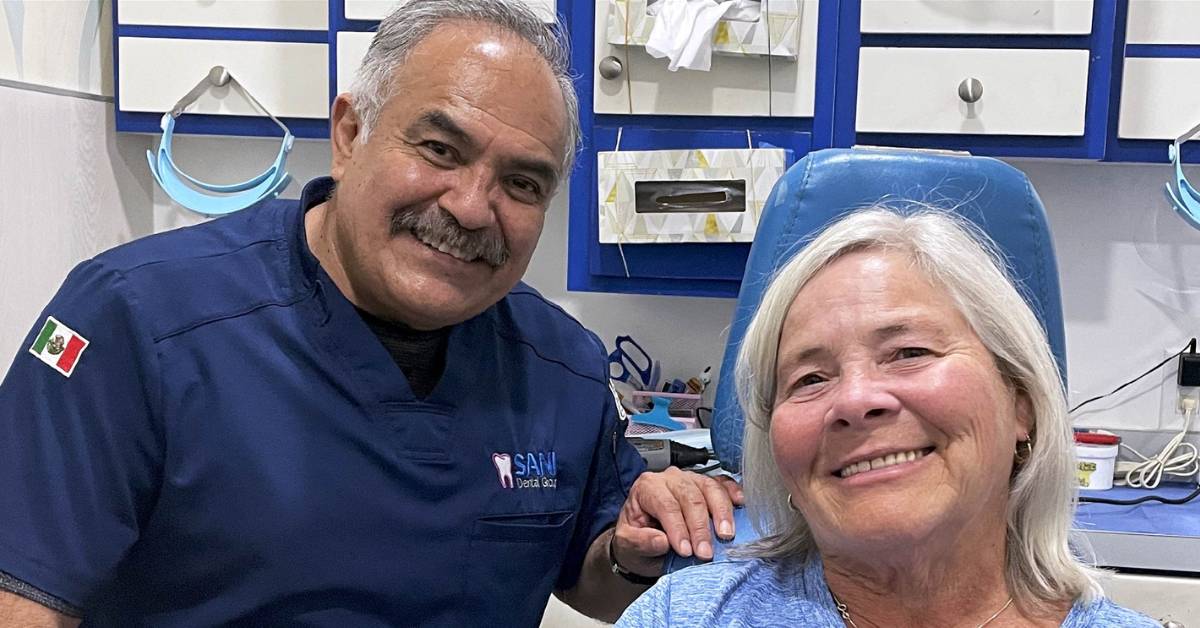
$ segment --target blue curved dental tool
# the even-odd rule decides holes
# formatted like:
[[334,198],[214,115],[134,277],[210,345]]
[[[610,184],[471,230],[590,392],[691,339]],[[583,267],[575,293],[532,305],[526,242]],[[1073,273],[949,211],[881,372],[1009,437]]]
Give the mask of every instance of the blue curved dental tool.
[[1177,140],[1169,146],[1169,155],[1174,167],[1174,176],[1173,181],[1166,184],[1166,192],[1176,212],[1192,227],[1200,230],[1200,192],[1190,184],[1183,172],[1181,143]]
[[[186,208],[208,216],[218,216],[244,209],[262,201],[276,198],[291,181],[291,177],[285,170],[286,160],[294,144],[294,137],[288,128],[272,115],[221,66],[216,66],[163,117],[160,124],[163,133],[157,153],[146,151],[151,172],[159,186],[175,201]],[[180,170],[172,158],[172,140],[175,128],[175,119],[209,87],[226,85],[231,80],[250,101],[269,116],[283,131],[284,135],[276,158],[265,171],[244,181],[231,184],[215,184],[202,181]]]

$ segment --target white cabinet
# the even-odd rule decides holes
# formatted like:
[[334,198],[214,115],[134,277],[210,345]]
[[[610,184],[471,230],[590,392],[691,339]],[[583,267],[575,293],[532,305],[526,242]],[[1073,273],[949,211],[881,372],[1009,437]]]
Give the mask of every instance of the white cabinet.
[[337,77],[337,93],[348,92],[355,78],[356,73],[368,49],[374,34],[370,32],[338,32],[337,37],[337,59],[336,63]]
[[[398,4],[398,0],[345,0],[345,15],[346,19],[363,20],[381,20]],[[556,11],[555,0],[521,0],[527,5],[546,22],[556,22]]]
[[1118,573],[1110,576],[1102,581],[1105,594],[1117,603],[1139,611],[1161,622],[1172,621],[1181,622],[1181,625],[1194,626],[1200,615],[1200,578],[1171,576],[1130,574]]
[[1039,34],[1072,35],[1087,34],[1091,32],[1093,0],[861,0],[861,33],[1007,34]]
[[[168,111],[216,65],[223,65],[246,90],[274,115],[279,117],[324,118],[328,117],[329,91],[328,48],[327,44],[122,37],[118,39],[119,61],[119,103],[121,111],[162,113]],[[228,86],[207,90],[187,111],[196,113],[263,116],[234,86]]]
[[1129,58],[1125,60],[1119,115],[1118,137],[1130,139],[1174,139],[1200,122],[1200,80],[1200,58]]
[[328,26],[328,5],[326,0],[120,0],[117,15],[120,24],[139,25],[310,30],[326,30]]
[[[613,58],[621,64],[619,75],[607,79],[598,71],[594,71],[594,109],[595,113],[624,114],[738,116],[779,116],[812,117],[814,109],[817,37],[818,0],[802,0],[795,3],[797,14],[787,17],[787,29],[783,28],[783,15],[778,21],[767,17],[772,32],[795,29],[799,37],[795,59],[775,55],[713,54],[710,72],[681,69],[671,73],[667,60],[651,57],[642,46],[610,44],[608,24],[612,1],[597,0],[595,4],[594,65]],[[720,28],[714,37],[721,38]]]
[[1200,44],[1200,2],[1193,0],[1129,0],[1126,39],[1126,44]]
[[1084,132],[1089,54],[1088,50],[905,48],[863,48],[860,52],[856,129],[860,132],[974,134],[1058,136],[1080,136]]
[[[1173,140],[1200,122],[1200,58],[1128,57],[1124,60],[1117,133],[1119,138]],[[1200,45],[1200,2],[1193,0],[1129,0],[1126,44],[1173,45]]]

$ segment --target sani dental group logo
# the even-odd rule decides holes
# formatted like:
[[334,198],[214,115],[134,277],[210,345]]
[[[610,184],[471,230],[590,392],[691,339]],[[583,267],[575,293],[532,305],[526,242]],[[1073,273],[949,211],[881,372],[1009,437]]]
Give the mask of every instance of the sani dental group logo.
[[547,488],[555,489],[557,485],[557,464],[555,451],[537,451],[539,452],[503,453],[492,453],[492,461],[502,488],[537,489]]

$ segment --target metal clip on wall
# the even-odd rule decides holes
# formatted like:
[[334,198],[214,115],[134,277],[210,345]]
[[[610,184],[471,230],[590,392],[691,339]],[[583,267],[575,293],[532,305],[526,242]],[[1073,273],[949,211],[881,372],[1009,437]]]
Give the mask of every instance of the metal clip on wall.
[[[186,208],[208,216],[218,216],[244,209],[264,200],[274,199],[290,182],[292,177],[284,170],[286,160],[295,140],[290,130],[245,89],[230,72],[221,66],[214,66],[202,80],[177,102],[170,112],[164,114],[161,123],[163,133],[157,153],[157,159],[152,151],[146,151],[151,172],[159,186],[175,201]],[[175,164],[171,154],[175,120],[209,88],[225,86],[232,82],[247,99],[281,128],[284,134],[281,146],[273,163],[263,172],[243,182],[224,185],[207,183],[182,172]]]

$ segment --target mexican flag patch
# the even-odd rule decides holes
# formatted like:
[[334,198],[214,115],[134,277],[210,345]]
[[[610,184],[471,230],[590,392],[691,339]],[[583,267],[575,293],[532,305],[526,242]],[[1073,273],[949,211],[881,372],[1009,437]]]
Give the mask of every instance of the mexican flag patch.
[[65,376],[70,377],[82,353],[89,343],[86,339],[64,325],[53,317],[48,317],[46,322],[30,349],[30,352]]

